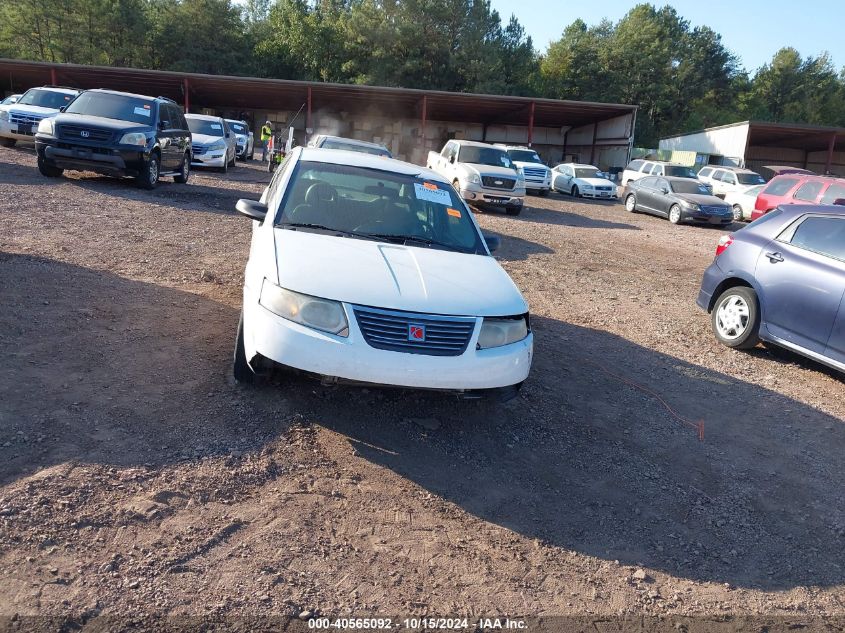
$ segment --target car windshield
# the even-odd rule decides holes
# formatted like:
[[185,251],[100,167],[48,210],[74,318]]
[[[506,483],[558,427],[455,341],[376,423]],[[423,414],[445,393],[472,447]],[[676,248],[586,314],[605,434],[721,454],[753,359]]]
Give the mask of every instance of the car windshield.
[[238,122],[227,121],[231,130],[237,134],[242,135],[248,135],[249,133],[248,127],[245,124]]
[[710,189],[704,184],[697,181],[689,180],[690,181],[682,180],[677,181],[672,181],[670,184],[671,189],[674,193],[683,194],[690,194],[711,195]]
[[151,99],[147,99],[127,95],[93,92],[85,92],[80,95],[68,106],[66,113],[80,114],[119,120],[129,121],[142,124],[151,124],[155,115],[155,102]]
[[17,102],[19,98],[19,96],[15,95],[5,98],[1,103],[0,101],[0,105],[6,105],[13,104]]
[[763,187],[762,185],[758,185],[758,186],[751,187],[745,191],[745,195],[754,196],[756,197],[759,194]]
[[668,165],[665,165],[664,169],[665,171],[664,175],[669,176],[688,178],[698,178],[694,170],[688,167]]
[[190,131],[194,134],[201,134],[210,136],[221,137],[225,136],[222,123],[218,120],[211,120],[190,118],[186,117]]
[[38,106],[57,110],[69,104],[73,99],[73,95],[59,92],[42,89],[29,89],[16,103],[20,105],[27,105]]
[[333,149],[351,151],[369,154],[371,155],[391,157],[390,153],[386,148],[382,148],[355,144],[333,139],[327,139],[322,143],[321,148],[326,149]]
[[765,179],[758,174],[754,173],[738,173],[736,174],[738,181],[738,183],[742,185],[754,185],[765,184]]
[[498,148],[473,146],[462,146],[459,151],[458,162],[486,165],[515,169],[511,160],[506,152]]
[[597,167],[579,167],[575,169],[575,178],[602,178],[603,176],[600,172]]
[[486,254],[481,238],[463,202],[450,185],[442,182],[370,168],[309,161],[297,164],[276,219],[277,226],[298,230],[331,231],[342,237],[374,240],[477,254]]
[[527,162],[537,163],[542,164],[543,162],[536,152],[532,150],[508,150],[507,154],[508,154],[512,161]]

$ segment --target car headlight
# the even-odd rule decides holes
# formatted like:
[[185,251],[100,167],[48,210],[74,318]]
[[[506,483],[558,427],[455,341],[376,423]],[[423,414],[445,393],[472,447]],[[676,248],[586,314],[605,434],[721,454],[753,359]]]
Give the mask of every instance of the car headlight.
[[481,184],[481,178],[479,174],[475,173],[470,173],[472,174],[468,174],[466,179],[469,184]]
[[583,186],[583,189],[586,190],[591,190],[594,188],[593,185],[585,183]]
[[146,146],[147,138],[145,134],[141,132],[135,132],[129,133],[123,135],[120,140],[120,144],[127,145]]
[[43,118],[39,123],[37,129],[37,133],[41,134],[50,135],[54,135],[54,124],[52,118]]
[[224,140],[220,140],[213,143],[209,146],[209,150],[222,150],[226,148],[226,144]]
[[487,349],[506,345],[517,342],[526,338],[528,334],[528,328],[527,315],[520,315],[520,316],[509,318],[484,318],[478,340],[477,349]]
[[685,200],[681,200],[681,205],[686,208],[692,210],[696,211],[700,209],[700,205],[696,203],[690,202]]
[[262,288],[259,303],[278,316],[311,328],[327,332],[344,337],[348,336],[348,322],[342,306],[340,302],[320,298],[291,291],[280,287],[265,279]]
[[9,119],[9,112],[6,110],[0,110],[0,121],[8,121]]

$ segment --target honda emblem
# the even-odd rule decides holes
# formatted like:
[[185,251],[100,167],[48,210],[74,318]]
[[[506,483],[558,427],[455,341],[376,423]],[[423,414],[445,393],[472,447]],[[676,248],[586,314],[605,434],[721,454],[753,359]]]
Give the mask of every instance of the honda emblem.
[[88,138],[90,136],[90,132],[85,130],[81,130],[83,131],[80,131],[80,136],[84,138]]
[[425,325],[408,324],[408,340],[414,342],[425,342]]

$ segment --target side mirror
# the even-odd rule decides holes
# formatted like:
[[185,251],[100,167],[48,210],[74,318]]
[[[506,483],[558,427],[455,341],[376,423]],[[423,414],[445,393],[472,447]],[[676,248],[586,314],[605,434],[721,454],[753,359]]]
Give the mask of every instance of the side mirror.
[[64,112],[66,110],[67,106],[62,106],[61,108],[60,106],[59,112]]
[[240,199],[236,204],[236,210],[243,215],[254,220],[262,221],[265,219],[268,209],[266,205],[257,201],[246,199]]
[[498,250],[500,246],[500,237],[496,235],[482,233],[482,235],[489,251],[492,253]]
[[163,130],[171,128],[170,127],[170,122],[166,120],[161,120],[159,123],[159,128]]
[[226,138],[231,138],[231,136],[232,136],[230,132],[226,132]]
[[662,187],[661,190],[663,194],[668,194],[669,192],[669,188],[667,187]]
[[455,163],[456,156],[455,155],[451,155],[449,158],[449,162],[451,163]]

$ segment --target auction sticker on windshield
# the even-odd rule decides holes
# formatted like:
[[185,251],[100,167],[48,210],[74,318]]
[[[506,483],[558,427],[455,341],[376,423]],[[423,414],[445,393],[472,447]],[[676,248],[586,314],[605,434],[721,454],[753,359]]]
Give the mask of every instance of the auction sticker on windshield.
[[451,216],[459,218],[461,217],[461,213],[459,210],[452,208],[447,208],[447,214]]
[[134,112],[136,115],[140,115],[148,117],[151,115],[151,111],[148,106],[143,106],[145,107],[136,107],[134,108]]
[[426,183],[422,184],[418,183],[414,183],[415,193],[417,199],[432,202],[443,205],[448,205],[452,203],[450,194],[445,190],[437,188],[437,186],[430,183]]

